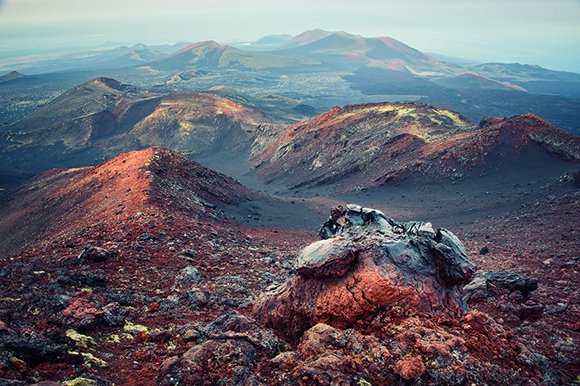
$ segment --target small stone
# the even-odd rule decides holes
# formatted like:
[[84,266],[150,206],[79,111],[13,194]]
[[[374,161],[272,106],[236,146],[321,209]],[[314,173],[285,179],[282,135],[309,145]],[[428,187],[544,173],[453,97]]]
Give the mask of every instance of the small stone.
[[194,284],[198,284],[201,280],[201,275],[197,269],[192,266],[188,266],[180,271],[180,272],[176,278],[174,283],[174,287],[183,289],[184,288],[188,288]]
[[487,297],[491,294],[487,290],[491,285],[507,289],[511,292],[518,291],[521,293],[523,299],[527,299],[530,293],[538,288],[538,282],[536,279],[510,272],[502,271],[480,271],[464,288],[464,292],[463,299],[466,301],[482,299]]
[[180,252],[181,257],[182,256],[190,257],[192,258],[196,256],[196,252],[194,250],[190,249],[185,249]]
[[180,302],[183,302],[188,305],[191,309],[196,310],[203,307],[208,304],[209,300],[210,300],[210,296],[209,292],[205,291],[198,290],[194,290],[185,294],[181,297]]
[[104,262],[114,255],[114,253],[103,248],[89,246],[84,248],[81,252],[78,257],[79,260],[83,260],[93,262]]
[[580,330],[580,321],[576,321],[578,322],[568,323],[566,323],[565,326],[566,328],[571,330],[574,331],[579,332]]
[[186,342],[191,342],[196,341],[201,337],[201,333],[196,329],[194,328],[190,328],[185,331],[183,335],[183,340]]
[[402,359],[398,361],[395,365],[395,373],[402,377],[403,379],[408,380],[412,380],[420,378],[426,370],[426,369],[421,356],[414,357],[409,354]]
[[484,246],[484,247],[480,249],[479,254],[481,255],[485,255],[489,253],[490,252],[488,246]]
[[518,311],[518,317],[522,320],[527,320],[534,321],[538,319],[542,316],[544,310],[544,306],[540,303],[529,300],[522,305]]
[[155,302],[153,303],[152,303],[148,309],[148,312],[151,313],[157,312],[159,309],[159,303]]
[[558,314],[564,312],[568,307],[568,305],[564,303],[558,303],[554,305],[547,306],[545,312],[551,314]]

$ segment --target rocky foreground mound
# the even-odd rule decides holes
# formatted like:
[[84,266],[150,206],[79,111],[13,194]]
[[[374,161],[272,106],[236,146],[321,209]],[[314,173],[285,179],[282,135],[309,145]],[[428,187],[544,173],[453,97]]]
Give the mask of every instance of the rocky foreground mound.
[[266,325],[289,337],[299,336],[308,328],[317,323],[326,323],[339,328],[349,327],[361,319],[369,320],[382,311],[398,308],[407,313],[442,313],[449,316],[460,316],[462,309],[459,286],[468,282],[474,274],[475,266],[468,257],[462,244],[454,234],[444,229],[433,230],[431,223],[412,222],[399,224],[379,211],[350,204],[335,221],[340,226],[321,231],[328,236],[335,236],[314,243],[304,249],[296,263],[297,274],[283,285],[268,292],[256,303],[255,316]]
[[[256,302],[251,317],[234,312],[226,314],[191,333],[193,346],[186,352],[168,359],[163,363],[157,382],[166,385],[188,384],[213,385],[356,385],[430,384],[443,385],[486,384],[556,384],[559,380],[545,356],[532,351],[509,329],[482,312],[467,309],[462,302],[462,288],[474,275],[475,268],[458,238],[446,229],[433,230],[431,224],[418,222],[398,223],[379,211],[349,204],[346,209],[338,208],[320,231],[324,239],[305,248],[295,261],[295,272],[285,283],[265,292]],[[531,280],[507,273],[486,273],[471,284],[471,293],[465,299],[486,297],[482,282],[490,289],[495,284],[504,286],[514,292],[525,291],[519,296],[526,297],[536,288]]]

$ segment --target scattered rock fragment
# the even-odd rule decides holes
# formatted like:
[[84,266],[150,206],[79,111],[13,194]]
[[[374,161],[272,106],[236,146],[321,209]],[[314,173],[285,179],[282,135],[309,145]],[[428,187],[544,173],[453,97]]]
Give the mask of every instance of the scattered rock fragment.
[[118,327],[123,325],[125,320],[129,313],[129,308],[118,304],[117,302],[112,302],[104,306],[102,306],[92,292],[80,291],[67,301],[66,306],[62,312],[61,322],[66,326],[76,330],[86,330],[101,325],[105,325],[113,327]]
[[162,363],[158,380],[158,384],[163,385],[188,384],[221,384],[244,385],[257,383],[257,378],[254,373],[257,365],[261,359],[271,358],[286,348],[271,331],[261,328],[255,321],[235,312],[231,312],[220,317],[201,330],[205,341],[191,348],[180,357],[171,357]]
[[426,369],[421,356],[417,356],[415,357],[409,354],[400,360],[395,364],[395,372],[405,380],[412,380],[420,378],[426,370]]
[[0,352],[7,351],[14,357],[22,361],[26,365],[33,365],[45,362],[57,362],[65,356],[68,350],[66,345],[47,337],[34,334],[23,334],[21,335],[11,334],[8,336],[4,336],[0,342]]
[[92,262],[104,262],[116,254],[110,251],[103,248],[91,246],[86,246],[81,252],[77,259]]
[[70,301],[68,305],[64,310],[62,314],[64,324],[76,329],[90,327],[100,322],[105,313],[103,310],[97,309],[93,299],[93,294],[89,292],[80,291]]
[[463,299],[468,302],[485,299],[489,297],[497,296],[502,288],[509,293],[516,291],[520,292],[524,299],[528,298],[530,293],[538,288],[538,281],[533,278],[511,272],[499,271],[483,271],[477,273],[470,283],[464,286],[464,292]]
[[202,277],[199,271],[195,267],[191,266],[186,266],[188,267],[183,268],[177,276],[174,283],[174,288],[179,289],[189,289],[192,285],[200,283]]

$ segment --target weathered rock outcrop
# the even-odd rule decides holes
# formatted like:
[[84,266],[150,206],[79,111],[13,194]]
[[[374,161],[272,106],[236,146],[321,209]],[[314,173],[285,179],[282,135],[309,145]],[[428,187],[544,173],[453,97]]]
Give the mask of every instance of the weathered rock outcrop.
[[519,291],[524,299],[527,299],[532,291],[535,291],[538,287],[538,280],[511,272],[497,271],[483,271],[477,273],[473,280],[465,286],[464,300],[468,302],[474,299],[474,301],[488,298],[493,296],[494,289],[502,288],[509,292]]
[[332,229],[327,233],[330,238],[316,242],[305,248],[296,263],[297,274],[281,286],[269,290],[257,301],[253,310],[255,317],[265,325],[290,338],[296,339],[307,329],[318,323],[325,323],[338,328],[347,328],[360,319],[369,319],[382,311],[397,308],[409,315],[420,313],[441,313],[455,317],[462,313],[460,286],[468,282],[473,277],[475,269],[462,244],[454,234],[442,228],[434,231],[430,223],[413,222],[397,223],[378,210],[363,208],[357,205],[348,205]]
[[534,321],[542,317],[544,310],[544,305],[531,298],[531,293],[538,288],[538,280],[527,276],[511,272],[499,271],[483,271],[477,273],[473,280],[464,287],[463,300],[471,307],[476,307],[499,317],[505,324],[513,326],[518,325],[524,321]]

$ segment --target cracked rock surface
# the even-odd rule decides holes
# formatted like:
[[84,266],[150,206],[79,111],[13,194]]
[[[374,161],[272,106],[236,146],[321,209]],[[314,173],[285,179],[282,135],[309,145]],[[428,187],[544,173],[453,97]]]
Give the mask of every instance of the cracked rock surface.
[[398,308],[409,315],[424,313],[459,317],[463,311],[460,288],[474,276],[475,266],[467,255],[461,241],[451,232],[442,228],[434,231],[430,223],[413,222],[397,223],[378,210],[363,208],[357,205],[348,205],[338,223],[342,224],[326,234],[330,237],[307,246],[296,260],[296,274],[283,284],[268,291],[258,299],[253,310],[255,317],[265,325],[292,339],[299,337],[304,331],[318,323],[324,323],[339,328],[348,328],[358,321],[371,319],[381,311]]

